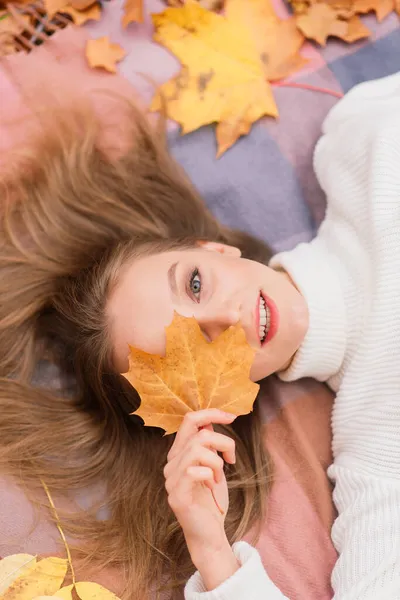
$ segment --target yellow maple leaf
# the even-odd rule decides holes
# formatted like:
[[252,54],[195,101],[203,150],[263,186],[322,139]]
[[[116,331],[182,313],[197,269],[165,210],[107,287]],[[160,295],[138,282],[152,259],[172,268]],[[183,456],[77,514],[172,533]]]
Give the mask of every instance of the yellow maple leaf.
[[251,411],[260,386],[250,381],[249,375],[255,352],[247,342],[243,328],[238,324],[229,328],[212,342],[207,342],[195,318],[186,318],[175,313],[173,321],[166,329],[166,357],[152,355],[130,346],[129,371],[123,375],[135,388],[141,397],[141,405],[135,413],[143,419],[146,425],[163,428],[167,434],[177,431],[186,413],[207,408],[218,408],[237,415],[245,414]]
[[86,47],[86,55],[89,65],[94,68],[103,68],[110,72],[115,73],[116,71],[116,63],[123,59],[127,52],[118,44],[110,42],[108,36],[104,36],[99,38],[88,40]]
[[[182,69],[178,76],[161,86],[160,91],[166,101],[168,116],[180,124],[182,133],[188,133],[206,124],[217,123],[216,133],[219,156],[231,146],[240,136],[248,133],[253,123],[265,115],[276,117],[278,112],[269,81],[285,77],[301,67],[306,62],[297,53],[305,38],[296,29],[292,17],[286,21],[279,20],[268,0],[227,0],[225,17],[206,10],[194,2],[188,2],[180,8],[168,8],[163,12],[152,16],[155,29],[154,39],[172,51],[182,63]],[[152,104],[152,110],[159,110],[162,105],[160,95],[156,94]]]

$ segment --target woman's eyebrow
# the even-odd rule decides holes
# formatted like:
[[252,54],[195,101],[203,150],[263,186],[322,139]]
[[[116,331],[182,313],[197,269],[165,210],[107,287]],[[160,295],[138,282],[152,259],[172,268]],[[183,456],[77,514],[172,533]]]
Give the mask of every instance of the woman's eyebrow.
[[174,296],[178,296],[178,289],[176,277],[176,271],[178,264],[178,262],[174,262],[170,267],[168,271],[168,278],[169,284],[171,291]]

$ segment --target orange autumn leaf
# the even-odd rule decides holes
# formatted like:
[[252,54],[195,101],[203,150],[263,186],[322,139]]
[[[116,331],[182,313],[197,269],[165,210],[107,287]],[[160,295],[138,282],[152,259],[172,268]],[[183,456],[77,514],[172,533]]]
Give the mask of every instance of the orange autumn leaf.
[[73,8],[79,11],[85,11],[91,7],[95,4],[94,0],[69,0],[68,4]]
[[81,26],[89,20],[99,20],[101,17],[101,11],[100,4],[96,2],[84,10],[78,10],[73,7],[72,4],[67,6],[63,8],[61,12],[70,15],[77,26]]
[[88,40],[86,47],[86,55],[89,65],[93,68],[103,68],[110,72],[115,73],[116,71],[116,63],[123,59],[127,53],[119,44],[111,43],[107,35],[100,38]]
[[306,38],[314,40],[324,47],[329,36],[335,36],[349,43],[368,37],[370,33],[369,29],[365,26],[359,17],[351,10],[336,8],[322,2],[319,2],[310,4],[305,12],[299,13],[296,19],[298,27]]
[[134,22],[142,23],[144,20],[144,8],[143,4],[144,0],[125,0],[123,9],[124,13],[122,20],[123,27],[126,27],[129,23]]
[[255,352],[247,342],[243,328],[238,324],[229,328],[213,341],[209,342],[205,339],[196,320],[192,318],[186,318],[175,313],[173,321],[166,329],[166,357],[149,354],[130,346],[129,371],[123,375],[136,389],[141,399],[141,405],[135,413],[142,418],[147,426],[160,427],[168,434],[177,431],[186,413],[206,408],[218,408],[237,415],[247,414],[251,410],[260,386],[250,381],[249,375]]
[[[204,8],[211,11],[220,11],[224,6],[225,0],[194,0]],[[172,7],[179,7],[185,4],[186,0],[165,0],[166,4]]]
[[68,0],[44,0],[44,7],[48,16],[51,18],[52,17],[57,13],[59,12],[63,12],[63,10],[62,9],[66,7],[68,3]]
[[[98,19],[99,17],[93,15],[101,14],[99,3],[95,0],[44,0],[44,7],[49,17],[53,17],[57,12],[70,14],[74,19],[74,21],[78,26],[90,19]],[[83,20],[77,16],[77,13],[86,13],[92,15],[87,18],[83,18]]]
[[374,11],[378,20],[381,21],[389,15],[393,10],[397,10],[398,13],[400,9],[400,4],[398,0],[354,0],[353,5],[355,12],[360,14],[364,14],[369,12]]
[[[210,123],[217,123],[216,132],[219,156],[235,143],[240,136],[248,133],[255,122],[264,116],[277,116],[278,112],[269,81],[285,77],[303,66],[305,61],[298,53],[305,38],[297,31],[293,17],[284,22],[277,17],[269,0],[227,0],[225,5],[226,15],[222,16],[206,10],[196,2],[188,2],[180,8],[168,8],[162,13],[153,15],[155,30],[154,39],[169,49],[183,63],[180,74],[160,87],[160,91],[165,99],[168,116],[179,123],[183,134],[188,133]],[[156,94],[151,108],[158,111],[161,106],[160,94]]]

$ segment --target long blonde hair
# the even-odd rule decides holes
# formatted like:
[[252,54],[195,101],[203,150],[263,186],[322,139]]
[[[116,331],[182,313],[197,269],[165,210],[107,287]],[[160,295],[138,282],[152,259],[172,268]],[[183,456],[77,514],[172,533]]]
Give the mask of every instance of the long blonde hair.
[[[167,504],[162,471],[173,436],[164,437],[160,430],[144,427],[140,419],[128,415],[138,406],[138,396],[121,376],[112,372],[104,308],[108,292],[122,264],[140,248],[166,248],[194,244],[198,240],[223,241],[240,247],[244,256],[266,262],[270,250],[251,236],[222,227],[208,211],[196,190],[168,153],[161,128],[156,132],[136,107],[127,106],[123,152],[106,149],[99,133],[102,127],[90,111],[68,107],[44,120],[41,133],[15,161],[15,168],[1,180],[0,257],[0,470],[20,480],[34,495],[42,478],[56,496],[101,484],[102,493],[91,509],[63,515],[64,530],[82,541],[79,554],[97,562],[100,569],[113,564],[124,569],[127,598],[146,598],[151,589],[160,589],[167,580],[170,597],[180,597],[182,583],[193,571],[182,532]],[[226,527],[230,541],[237,540],[257,522],[264,512],[268,484],[266,470],[268,465],[261,439],[257,407],[252,414],[240,418],[224,431],[236,440],[237,464],[226,469],[232,496]],[[57,377],[45,380],[46,369],[56,368]],[[107,518],[97,519],[99,507],[106,507]]]

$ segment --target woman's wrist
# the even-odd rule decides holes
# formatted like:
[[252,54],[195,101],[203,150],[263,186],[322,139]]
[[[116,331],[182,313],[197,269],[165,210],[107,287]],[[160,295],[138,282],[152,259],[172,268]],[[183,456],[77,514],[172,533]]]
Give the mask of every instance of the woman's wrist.
[[201,575],[205,588],[210,591],[216,588],[233,575],[241,567],[226,537],[221,543],[207,548],[197,549],[190,550],[192,560],[195,566]]

